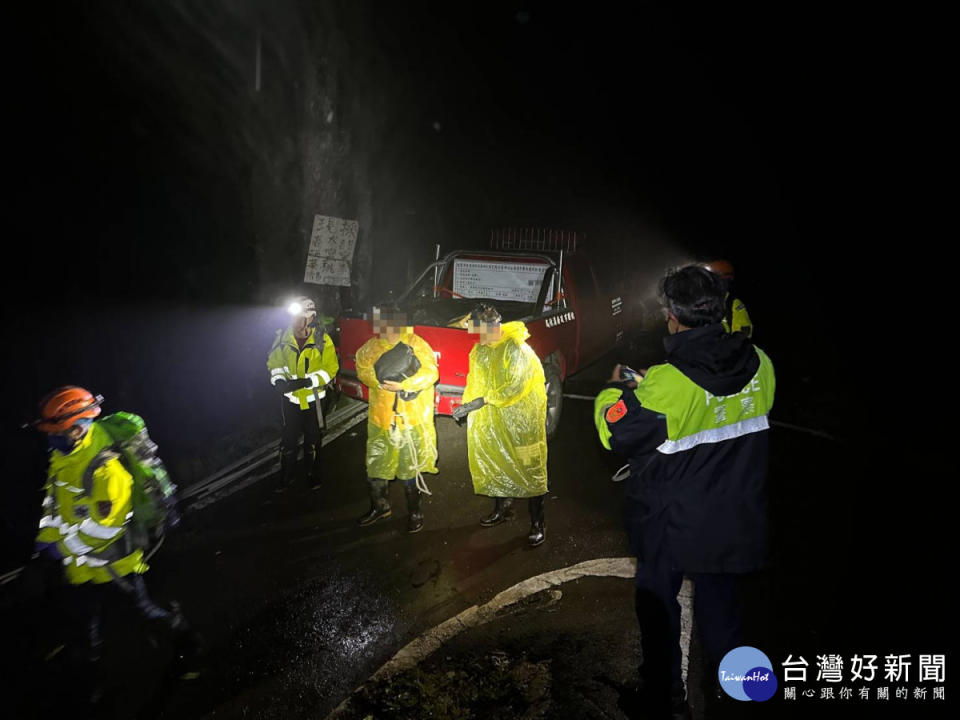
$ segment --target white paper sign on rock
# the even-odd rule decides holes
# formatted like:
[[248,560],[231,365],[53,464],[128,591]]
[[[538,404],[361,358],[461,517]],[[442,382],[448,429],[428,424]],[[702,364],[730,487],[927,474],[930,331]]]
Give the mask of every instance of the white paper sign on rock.
[[304,276],[304,282],[322,285],[341,286],[350,286],[351,267],[358,233],[358,221],[320,215],[315,215]]

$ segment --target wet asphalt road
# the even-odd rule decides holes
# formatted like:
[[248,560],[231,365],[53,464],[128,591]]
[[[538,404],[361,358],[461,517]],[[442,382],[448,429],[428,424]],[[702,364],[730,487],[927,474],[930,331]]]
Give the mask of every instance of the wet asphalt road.
[[[322,718],[401,647],[424,631],[528,577],[591,559],[629,555],[621,521],[622,487],[609,479],[623,461],[602,450],[594,434],[591,402],[566,399],[560,431],[550,445],[546,544],[530,550],[525,503],[519,503],[515,520],[489,530],[477,522],[488,510],[489,499],[474,497],[467,468],[465,432],[448,418],[437,419],[441,473],[426,479],[434,495],[424,499],[425,528],[415,536],[405,532],[406,512],[401,483],[391,485],[394,517],[363,529],[354,522],[368,507],[363,468],[365,423],[326,447],[328,469],[322,488],[315,492],[303,484],[278,494],[269,478],[186,516],[184,525],[159,553],[146,580],[156,600],[177,599],[208,645],[202,678],[191,682],[172,682],[163,676],[172,652],[163,638],[153,636],[118,605],[105,625],[109,687],[99,713],[105,717],[184,718],[205,717]],[[775,426],[771,492],[773,556],[770,571],[748,580],[746,597],[750,633],[771,657],[844,651],[939,652],[932,624],[891,622],[881,625],[860,594],[873,588],[858,572],[857,535],[866,526],[850,514],[859,491],[850,444]],[[3,631],[10,640],[5,661],[16,717],[44,716],[60,699],[44,689],[60,658],[44,659],[61,637],[50,615],[51,592],[42,601],[26,580],[16,592],[28,602],[4,606]],[[774,417],[807,428],[820,419],[819,402],[831,403],[799,383],[782,387]],[[566,392],[594,395],[616,359],[611,356],[568,382]],[[596,621],[597,601],[617,604],[611,615],[630,617],[621,605],[631,595],[628,589],[579,600],[585,624]],[[636,636],[608,650],[621,681],[634,659]],[[656,342],[630,362],[643,366],[659,358]]]
[[[266,482],[203,511],[193,521],[195,529],[177,545],[175,563],[181,572],[168,591],[180,597],[199,625],[211,627],[211,673],[203,689],[168,700],[167,716],[178,717],[201,708],[240,717],[245,706],[258,708],[260,717],[321,717],[412,637],[533,574],[599,557],[628,555],[625,539],[619,530],[618,487],[608,480],[617,466],[591,447],[591,460],[585,461],[581,438],[590,430],[589,402],[568,401],[565,421],[550,456],[551,491],[547,505],[548,541],[534,550],[525,543],[528,526],[525,503],[518,504],[515,520],[488,530],[477,525],[491,501],[473,496],[466,460],[465,431],[447,418],[438,419],[441,474],[426,479],[434,495],[424,499],[425,528],[418,534],[408,535],[402,486],[392,483],[393,518],[360,529],[354,522],[368,507],[362,463],[365,433],[362,426],[330,446],[331,478],[318,493],[302,487],[277,495]],[[197,582],[183,584],[183,568],[189,567]],[[214,587],[203,579],[209,573],[215,577]],[[225,628],[224,612],[232,619]]]

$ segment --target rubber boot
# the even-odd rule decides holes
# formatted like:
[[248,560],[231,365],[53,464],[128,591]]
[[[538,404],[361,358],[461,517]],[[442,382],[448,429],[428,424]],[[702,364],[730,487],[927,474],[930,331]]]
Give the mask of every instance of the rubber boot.
[[205,651],[204,642],[202,636],[191,628],[184,615],[177,601],[171,601],[171,607],[170,616],[167,622],[169,629],[173,635],[174,657],[170,671],[173,676],[180,680],[193,680],[199,678],[201,671],[201,662]]
[[281,469],[280,478],[278,486],[275,490],[277,492],[282,492],[292,486],[295,477],[297,450],[283,450],[280,457],[281,463]]
[[306,469],[307,480],[313,490],[317,490],[321,487],[322,481],[322,464],[321,445],[311,445],[304,445],[304,465]]
[[702,658],[703,675],[700,686],[704,701],[704,717],[710,719],[736,717],[739,701],[735,700],[724,691],[719,680],[719,662],[711,662],[705,658]]
[[496,497],[494,500],[494,509],[491,514],[481,519],[480,524],[484,527],[493,527],[503,522],[513,514],[512,509],[513,498],[508,497]]
[[423,526],[423,516],[421,510],[421,492],[416,485],[415,481],[408,484],[405,483],[404,488],[406,498],[408,513],[408,524],[407,529],[409,533],[415,533],[420,531]]
[[387,480],[368,478],[371,503],[371,509],[357,521],[360,526],[367,526],[379,520],[390,517],[392,513],[387,496],[389,485]]
[[170,670],[170,674],[177,679],[183,681],[190,681],[198,679],[203,672],[202,665],[204,652],[202,637],[196,631],[188,630],[177,635],[174,640],[174,657]]
[[531,521],[531,528],[528,540],[531,547],[536,547],[543,543],[545,538],[544,501],[545,495],[529,498],[528,504]]
[[692,720],[692,716],[691,709],[687,701],[685,689],[682,687],[672,689],[670,696],[670,706],[671,720]]

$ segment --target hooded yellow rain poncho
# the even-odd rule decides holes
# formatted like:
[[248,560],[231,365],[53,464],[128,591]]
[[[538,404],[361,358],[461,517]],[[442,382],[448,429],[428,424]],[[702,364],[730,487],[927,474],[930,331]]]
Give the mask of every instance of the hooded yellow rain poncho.
[[370,338],[356,353],[356,366],[358,378],[369,388],[368,434],[366,458],[367,474],[370,478],[388,480],[395,479],[408,480],[416,477],[417,472],[437,473],[437,443],[434,415],[434,386],[439,376],[436,360],[431,347],[415,333],[404,333],[399,340],[411,347],[420,363],[420,369],[416,374],[400,383],[403,391],[420,393],[414,398],[406,402],[396,393],[381,389],[373,367],[380,356],[398,344],[379,337]]
[[529,334],[522,322],[510,322],[501,325],[501,339],[490,345],[476,344],[470,352],[468,377],[463,397],[464,404],[482,396],[487,404],[468,415],[468,455],[475,493],[488,496],[521,498],[539,496],[547,492],[546,396],[544,372],[539,358],[525,341]]

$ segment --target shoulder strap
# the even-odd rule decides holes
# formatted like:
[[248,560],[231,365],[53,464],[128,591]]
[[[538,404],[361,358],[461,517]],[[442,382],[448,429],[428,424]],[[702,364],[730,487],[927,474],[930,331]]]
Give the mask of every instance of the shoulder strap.
[[89,497],[92,493],[93,480],[95,472],[102,466],[111,460],[116,459],[122,459],[122,454],[115,445],[102,448],[85,469],[82,478],[82,483],[84,494]]
[[314,327],[314,344],[318,351],[322,355],[325,342],[325,326],[322,322],[318,322]]

